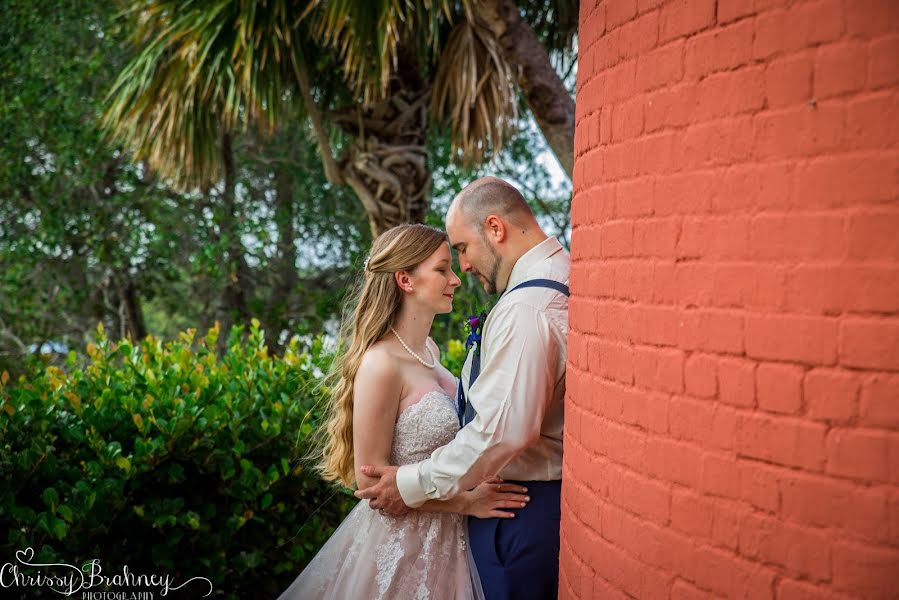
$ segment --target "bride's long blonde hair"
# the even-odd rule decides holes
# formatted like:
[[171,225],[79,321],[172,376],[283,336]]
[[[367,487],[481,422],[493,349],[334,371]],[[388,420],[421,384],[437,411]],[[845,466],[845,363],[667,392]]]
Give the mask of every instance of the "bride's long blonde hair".
[[337,481],[351,488],[355,481],[353,442],[353,409],[354,381],[364,353],[377,341],[388,332],[393,323],[402,300],[402,294],[393,276],[398,271],[412,271],[448,240],[444,231],[421,224],[407,224],[394,227],[377,237],[373,243],[356,296],[355,308],[350,316],[344,316],[336,358],[324,381],[327,390],[326,413],[317,448],[318,463],[317,470],[326,481]]

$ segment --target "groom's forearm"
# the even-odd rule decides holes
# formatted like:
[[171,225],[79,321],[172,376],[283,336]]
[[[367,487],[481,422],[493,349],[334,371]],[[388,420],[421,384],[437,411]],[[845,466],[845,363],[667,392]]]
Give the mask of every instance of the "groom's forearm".
[[[418,508],[429,500],[445,501],[459,496],[479,483],[497,474],[503,467],[526,447],[528,441],[525,437],[498,440],[492,436],[480,436],[472,429],[468,431],[463,430],[453,442],[436,450],[428,460],[399,467],[395,480],[397,489],[404,503],[411,508]],[[459,436],[465,438],[464,443],[459,443]],[[461,451],[453,455],[453,450]]]

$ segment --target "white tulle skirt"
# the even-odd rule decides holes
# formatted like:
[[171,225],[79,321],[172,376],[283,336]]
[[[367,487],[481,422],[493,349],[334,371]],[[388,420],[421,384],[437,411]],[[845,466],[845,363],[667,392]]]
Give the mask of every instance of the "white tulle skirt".
[[468,543],[465,517],[457,514],[413,511],[400,518],[385,516],[369,507],[367,501],[361,501],[351,512],[315,557],[278,600],[338,599],[343,600],[361,599],[370,600],[481,600],[483,595]]

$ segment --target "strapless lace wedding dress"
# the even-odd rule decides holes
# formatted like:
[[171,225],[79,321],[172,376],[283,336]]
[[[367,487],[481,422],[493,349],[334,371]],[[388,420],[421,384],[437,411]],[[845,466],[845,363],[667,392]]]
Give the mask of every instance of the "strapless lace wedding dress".
[[[370,508],[367,500],[362,500],[351,512],[307,567],[278,600],[338,599],[343,600],[464,600],[484,598],[468,548],[465,518],[460,514],[427,512],[414,510],[399,518],[386,516]],[[391,465],[412,464],[428,458],[435,449],[450,442],[459,430],[455,402],[443,392],[431,391],[401,413],[395,425],[391,456]]]

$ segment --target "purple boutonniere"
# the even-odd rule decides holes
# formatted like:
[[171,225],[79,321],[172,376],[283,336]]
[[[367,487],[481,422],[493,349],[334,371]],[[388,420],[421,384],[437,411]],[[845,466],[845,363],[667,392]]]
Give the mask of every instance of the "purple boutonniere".
[[476,341],[478,345],[476,352],[480,352],[481,333],[487,316],[487,312],[483,312],[478,315],[469,316],[467,320],[471,331],[466,341],[465,346],[467,351]]

